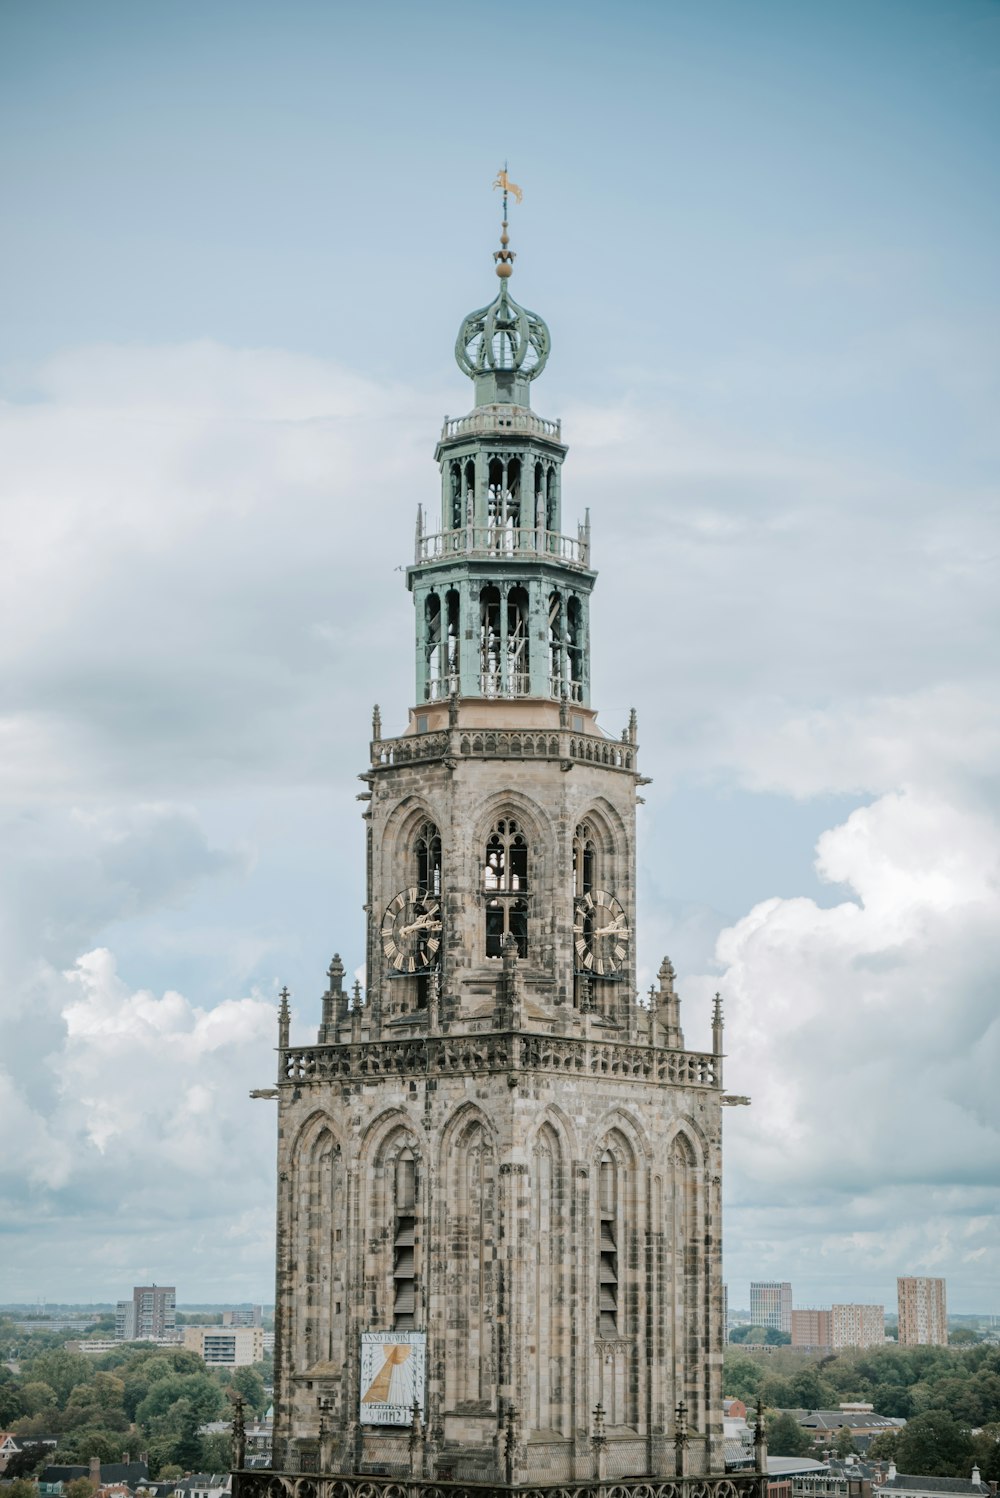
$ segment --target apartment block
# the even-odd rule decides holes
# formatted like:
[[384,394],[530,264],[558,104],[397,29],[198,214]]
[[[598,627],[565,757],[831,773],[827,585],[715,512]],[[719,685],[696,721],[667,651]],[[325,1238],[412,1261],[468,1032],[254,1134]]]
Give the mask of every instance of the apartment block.
[[750,1282],[750,1306],[751,1324],[773,1329],[791,1334],[792,1298],[792,1287],[790,1282]]
[[264,1351],[264,1334],[262,1328],[254,1327],[186,1326],[184,1330],[184,1347],[197,1353],[211,1366],[239,1367],[252,1365],[263,1361]]
[[792,1345],[798,1347],[831,1347],[831,1313],[828,1309],[792,1309],[790,1325]]
[[831,1346],[836,1350],[848,1348],[869,1348],[883,1345],[885,1339],[884,1328],[884,1307],[880,1305],[850,1304],[836,1304],[831,1307],[832,1336]]
[[942,1278],[915,1276],[897,1278],[899,1328],[898,1338],[900,1345],[947,1345],[946,1281]]

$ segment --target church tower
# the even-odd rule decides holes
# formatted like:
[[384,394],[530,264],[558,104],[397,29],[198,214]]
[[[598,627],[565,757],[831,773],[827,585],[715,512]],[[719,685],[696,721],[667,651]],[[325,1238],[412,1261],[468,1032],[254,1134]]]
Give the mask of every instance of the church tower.
[[[627,1495],[651,1478],[722,1478],[721,1106],[723,1021],[717,1000],[710,1054],[685,1049],[670,960],[647,997],[637,995],[635,939],[636,804],[640,785],[635,713],[615,734],[601,728],[591,699],[590,602],[594,585],[589,520],[571,530],[563,518],[561,423],[534,414],[529,395],[551,352],[547,325],[512,297],[506,174],[496,297],[462,321],[454,352],[474,391],[469,414],[445,421],[436,450],[441,498],[418,511],[414,558],[406,573],[415,608],[415,700],[403,732],[387,738],[376,707],[364,794],[367,868],[367,991],[346,988],[340,957],[333,957],[315,1045],[290,1046],[287,995],[280,1016],[274,1470],[237,1473],[237,1496],[315,1490],[317,1477],[380,1494],[440,1484],[620,1484]],[[753,1473],[735,1485],[755,1493]]]

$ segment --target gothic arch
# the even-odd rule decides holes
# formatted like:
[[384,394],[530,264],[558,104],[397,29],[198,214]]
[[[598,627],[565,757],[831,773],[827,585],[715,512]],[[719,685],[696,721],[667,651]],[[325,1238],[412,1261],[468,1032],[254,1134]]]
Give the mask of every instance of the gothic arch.
[[443,1280],[445,1408],[452,1409],[468,1404],[494,1406],[497,1380],[497,1349],[494,1341],[497,1298],[497,1189],[498,1151],[494,1127],[478,1107],[465,1103],[450,1117],[441,1141],[439,1229],[442,1242],[448,1243],[448,1261]]
[[382,835],[381,845],[382,865],[387,874],[390,869],[401,870],[408,866],[408,861],[420,830],[425,822],[430,822],[441,829],[443,816],[435,810],[427,799],[422,797],[407,797],[395,807],[387,819]]
[[342,1142],[327,1113],[318,1109],[306,1119],[296,1135],[292,1150],[291,1217],[289,1229],[291,1255],[299,1281],[305,1288],[304,1304],[300,1302],[292,1307],[291,1345],[293,1366],[300,1371],[343,1356],[345,1285],[334,1274],[334,1243],[343,1240],[348,1228],[347,1179]]
[[403,1108],[393,1108],[380,1115],[366,1130],[359,1152],[360,1177],[365,1183],[361,1214],[363,1253],[363,1304],[372,1325],[404,1329],[420,1323],[427,1297],[425,1249],[429,1199],[428,1154],[422,1132]]
[[571,1261],[572,1227],[572,1159],[560,1119],[550,1116],[549,1109],[529,1138],[529,1236],[523,1313],[525,1338],[536,1350],[536,1356],[527,1361],[527,1416],[531,1430],[570,1434],[572,1364],[569,1324],[570,1289],[574,1267]]
[[540,1130],[547,1124],[552,1128],[558,1139],[566,1160],[570,1162],[580,1158],[580,1150],[577,1130],[570,1116],[557,1104],[550,1101],[545,1107],[537,1122],[527,1138],[527,1149],[533,1149]]
[[548,852],[552,845],[553,829],[551,817],[540,803],[518,791],[514,789],[497,792],[483,800],[474,833],[476,849],[485,841],[498,817],[512,817],[523,825],[526,834],[533,842],[539,855]]
[[595,1133],[595,1146],[591,1153],[592,1160],[598,1160],[604,1148],[608,1148],[608,1142],[616,1138],[630,1153],[636,1169],[649,1167],[652,1162],[653,1154],[646,1131],[642,1123],[629,1111],[619,1106],[609,1110],[601,1121]]

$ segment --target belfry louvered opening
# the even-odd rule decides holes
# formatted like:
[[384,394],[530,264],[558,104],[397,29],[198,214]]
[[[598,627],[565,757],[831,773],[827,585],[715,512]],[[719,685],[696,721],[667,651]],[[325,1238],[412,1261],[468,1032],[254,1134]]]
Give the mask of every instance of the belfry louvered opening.
[[600,1164],[599,1175],[599,1207],[598,1220],[599,1254],[598,1311],[599,1335],[615,1337],[618,1333],[619,1286],[615,1165],[610,1155],[605,1155]]
[[393,1330],[410,1329],[415,1328],[416,1301],[416,1163],[411,1151],[406,1150],[397,1159],[395,1173],[395,1205],[393,1251]]

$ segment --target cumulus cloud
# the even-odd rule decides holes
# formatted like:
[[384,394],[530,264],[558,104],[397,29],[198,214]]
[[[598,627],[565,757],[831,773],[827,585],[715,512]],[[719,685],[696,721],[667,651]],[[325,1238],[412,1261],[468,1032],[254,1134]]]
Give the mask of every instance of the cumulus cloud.
[[[354,799],[375,695],[389,731],[403,724],[412,693],[412,611],[401,577],[417,502],[433,509],[438,484],[430,452],[441,414],[463,397],[364,379],[328,360],[201,344],[71,350],[31,373],[0,409],[0,480],[7,538],[0,552],[0,833],[0,956],[6,1044],[0,1083],[0,1128],[24,1144],[6,1163],[6,1222],[19,1228],[19,1294],[39,1290],[38,1222],[67,1223],[82,1245],[77,1294],[115,1293],[174,1227],[169,1278],[219,1287],[218,1248],[249,1294],[263,1295],[270,1278],[273,1118],[245,1092],[269,1080],[272,994],[287,976],[308,1028],[335,947],[353,971],[362,959],[363,839]],[[996,952],[996,866],[995,513],[975,470],[943,482],[914,463],[795,448],[732,418],[743,400],[751,411],[759,368],[710,370],[726,432],[692,419],[674,379],[634,370],[622,399],[564,406],[566,529],[590,505],[600,577],[593,608],[595,701],[615,732],[637,705],[647,791],[641,859],[656,862],[639,957],[653,972],[666,945],[683,972],[687,1016],[725,989],[732,1089],[754,1095],[753,1111],[730,1116],[731,1245],[747,1275],[821,1263],[829,1283],[845,1264],[887,1275],[920,1262],[976,1268],[995,1212],[996,1121],[987,1097],[998,1038],[991,1011]],[[695,850],[726,861],[726,823],[763,795],[775,811],[762,838],[775,865],[802,825],[780,807],[834,795],[861,803],[823,824],[810,894],[766,886],[750,847],[740,878],[691,894],[684,871]],[[687,828],[679,849],[664,834],[672,796],[720,793],[713,827]],[[50,1250],[49,1291],[68,1289],[66,1252]]]
[[[753,1096],[752,1114],[731,1124],[732,1270],[743,1281],[783,1262],[782,1277],[813,1283],[819,1260],[841,1259],[843,1280],[890,1286],[895,1273],[934,1272],[947,1263],[956,1293],[966,1295],[967,1272],[995,1231],[1000,1195],[1000,1111],[991,1080],[1000,1064],[1000,1018],[996,1003],[996,973],[1000,964],[1000,827],[993,819],[920,790],[887,793],[823,835],[816,851],[820,875],[849,889],[851,897],[824,909],[808,898],[763,901],[719,937],[717,952],[727,1004],[730,1087]],[[704,993],[716,978],[693,985]]]

